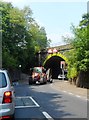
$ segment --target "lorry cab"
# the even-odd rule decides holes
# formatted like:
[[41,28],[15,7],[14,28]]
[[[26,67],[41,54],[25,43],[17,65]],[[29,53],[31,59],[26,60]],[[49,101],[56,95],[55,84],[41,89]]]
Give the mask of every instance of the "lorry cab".
[[29,80],[29,84],[37,83],[41,83],[39,84],[43,83],[47,83],[47,78],[46,71],[44,67],[34,67],[32,70],[32,74]]

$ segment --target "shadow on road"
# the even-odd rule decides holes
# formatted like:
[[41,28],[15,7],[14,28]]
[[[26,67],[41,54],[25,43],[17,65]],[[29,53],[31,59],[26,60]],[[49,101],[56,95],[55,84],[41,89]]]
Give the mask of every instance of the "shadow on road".
[[[51,115],[52,118],[56,120],[74,120],[74,119],[78,120],[82,119],[80,120],[88,120],[82,117],[80,113],[82,112],[80,111],[78,111],[76,107],[76,111],[74,110],[73,109],[72,104],[70,104],[70,103],[67,99],[66,100],[64,95],[57,92],[52,89],[49,84],[43,85],[30,85],[30,86],[26,84],[22,85],[21,84],[17,86],[15,86],[16,94],[16,96],[30,96],[38,103],[40,107],[38,108],[34,108],[30,107],[28,108],[16,109],[15,115],[16,119],[19,118],[28,118],[33,120],[37,119],[35,120],[41,119],[41,120],[45,118],[42,113],[44,111],[45,111],[50,115]],[[72,102],[74,102],[73,100]],[[69,109],[68,107],[69,105]]]

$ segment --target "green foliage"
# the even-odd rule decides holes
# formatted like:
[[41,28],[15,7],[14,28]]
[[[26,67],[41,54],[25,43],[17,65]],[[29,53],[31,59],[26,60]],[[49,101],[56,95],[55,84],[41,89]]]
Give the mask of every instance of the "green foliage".
[[68,78],[73,78],[77,76],[77,72],[76,67],[72,67],[71,69],[68,69],[68,76],[67,74]]
[[6,68],[13,68],[13,69],[17,67],[16,64],[17,66],[17,59],[10,55],[9,51],[5,50],[3,52],[3,60],[4,58],[3,63],[3,67]]
[[49,42],[47,39],[46,34],[44,27],[40,27],[32,17],[32,12],[30,8],[29,7],[25,7],[21,10],[17,8],[13,7],[11,3],[1,2],[0,3],[0,13],[2,13],[2,27],[1,32],[2,30],[2,57],[3,67],[8,68],[15,68],[19,66],[20,63],[21,65],[23,70],[26,70],[27,67],[32,65],[36,65],[34,64],[35,60],[35,53],[44,48],[48,46]]
[[77,76],[78,73],[77,70],[76,58],[77,60],[76,52],[73,48],[71,51],[66,53],[66,55],[68,59],[68,73],[67,77],[69,78],[73,78]]
[[89,68],[89,44],[88,46],[89,42],[89,38],[88,33],[89,29],[88,25],[89,27],[89,14],[87,14],[82,17],[84,18],[81,22],[80,20],[79,28],[76,28],[75,30],[75,34],[74,32],[75,36],[73,43],[75,51],[76,51],[77,59],[76,64],[77,62],[77,68],[80,72],[82,70],[83,71],[87,71]]
[[66,39],[64,38],[66,42],[68,40],[73,47],[74,49],[69,52],[68,55],[69,53],[68,58],[69,62],[68,69],[68,77],[71,78],[76,77],[79,72],[80,71],[84,71],[84,72],[89,70],[89,14],[85,14],[82,16],[82,20],[80,22],[79,26],[77,27],[72,26],[72,30],[74,34],[74,38],[66,38]]

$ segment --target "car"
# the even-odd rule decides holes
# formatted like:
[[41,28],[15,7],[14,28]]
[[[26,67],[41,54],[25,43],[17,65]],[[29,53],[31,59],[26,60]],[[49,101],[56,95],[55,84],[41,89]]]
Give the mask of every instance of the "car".
[[58,77],[59,80],[65,79],[65,75],[63,75],[59,74]]
[[59,80],[67,80],[69,79],[65,76],[67,75],[63,75],[59,74],[58,77]]
[[12,83],[9,75],[7,70],[0,69],[0,120],[11,119],[9,120],[14,119],[15,107],[15,91]]
[[33,84],[34,83],[38,84],[45,83],[46,85],[47,81],[47,77],[46,72],[44,67],[34,67],[32,70],[32,74],[29,78],[29,84]]

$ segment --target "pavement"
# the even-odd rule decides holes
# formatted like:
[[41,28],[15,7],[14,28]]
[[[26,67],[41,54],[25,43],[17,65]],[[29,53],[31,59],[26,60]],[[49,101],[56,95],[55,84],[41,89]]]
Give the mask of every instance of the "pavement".
[[53,88],[57,90],[59,90],[66,93],[73,95],[77,95],[75,96],[80,97],[87,99],[85,100],[89,100],[89,89],[76,87],[75,85],[71,84],[67,81],[63,80],[54,80],[53,84],[52,85]]

